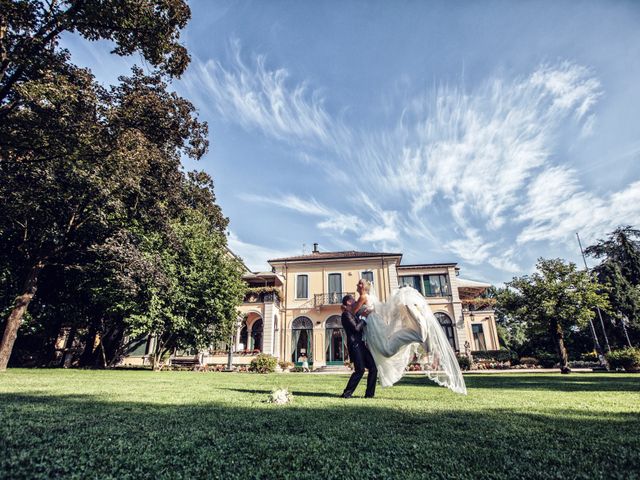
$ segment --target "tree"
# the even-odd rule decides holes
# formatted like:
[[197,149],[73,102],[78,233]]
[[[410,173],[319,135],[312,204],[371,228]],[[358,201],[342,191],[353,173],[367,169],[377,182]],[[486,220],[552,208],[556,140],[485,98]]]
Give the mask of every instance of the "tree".
[[[600,283],[608,287],[605,292],[608,296],[612,313],[607,315],[612,324],[617,323],[623,328],[608,333],[619,346],[630,342],[629,335],[637,341],[640,336],[640,230],[633,229],[630,225],[618,228],[608,235],[607,239],[599,241],[585,250],[586,254],[603,261],[593,269]],[[629,332],[626,331],[625,322],[629,321]]]
[[44,78],[65,70],[68,64],[68,53],[58,48],[59,37],[65,32],[76,33],[91,41],[103,39],[114,41],[115,46],[112,52],[119,55],[129,55],[137,51],[141,53],[146,61],[167,75],[180,76],[189,64],[189,57],[185,48],[178,42],[181,29],[185,27],[190,17],[190,9],[183,0],[65,0],[44,2],[40,0],[0,0],[0,120],[25,102],[23,87],[31,82],[40,82]]
[[172,349],[203,348],[225,338],[239,315],[237,307],[242,301],[246,288],[242,278],[243,268],[239,261],[226,252],[226,237],[213,226],[204,214],[196,210],[189,210],[180,221],[173,222],[172,229],[174,236],[171,243],[167,246],[159,236],[152,234],[147,236],[144,250],[156,258],[165,281],[149,283],[146,289],[146,300],[141,308],[127,319],[132,334],[151,334],[154,340],[153,367],[158,368],[164,355]]
[[[13,265],[11,283],[22,285],[7,321],[0,349],[0,371],[6,367],[20,322],[36,291],[39,275],[45,267],[56,265],[81,265],[87,263],[89,251],[135,222],[147,229],[166,230],[171,220],[185,205],[180,159],[182,154],[198,160],[208,147],[206,125],[197,120],[193,105],[169,91],[159,75],[145,75],[135,68],[131,77],[120,77],[121,84],[108,90],[101,89],[86,70],[68,67],[67,76],[55,76],[29,85],[33,90],[29,102],[12,112],[0,126],[0,138],[11,138],[16,128],[34,134],[32,145],[2,142],[0,148],[0,237],[2,241],[0,258]],[[73,134],[57,137],[55,133],[73,121]],[[222,217],[220,227],[226,226]]]
[[598,286],[586,272],[578,270],[575,264],[558,259],[539,259],[536,273],[516,278],[506,284],[511,291],[510,298],[502,304],[516,320],[527,324],[529,331],[535,334],[547,334],[554,344],[560,361],[561,373],[570,373],[568,352],[565,343],[566,332],[571,329],[583,328],[589,320],[594,318],[596,306],[606,311],[609,306],[606,296],[598,292]]

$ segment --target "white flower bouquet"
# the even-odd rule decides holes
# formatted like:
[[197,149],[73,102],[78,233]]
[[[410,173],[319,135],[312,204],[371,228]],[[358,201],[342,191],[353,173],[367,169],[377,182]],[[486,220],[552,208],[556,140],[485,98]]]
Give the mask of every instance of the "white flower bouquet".
[[283,405],[292,402],[294,396],[286,389],[278,389],[273,391],[269,396],[268,401],[269,403],[273,403],[277,405]]

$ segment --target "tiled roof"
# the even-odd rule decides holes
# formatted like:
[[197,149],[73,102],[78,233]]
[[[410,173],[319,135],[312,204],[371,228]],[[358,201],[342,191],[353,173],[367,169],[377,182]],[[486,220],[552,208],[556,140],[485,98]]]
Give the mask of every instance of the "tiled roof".
[[451,263],[436,263],[416,264],[412,264],[400,265],[399,264],[398,269],[416,269],[428,267],[430,268],[439,267],[444,267],[457,266],[457,263]]
[[337,252],[319,252],[303,255],[273,259],[269,259],[269,263],[273,262],[294,261],[307,261],[325,259],[357,258],[388,256],[401,256],[403,255],[400,253],[370,252],[346,251],[341,251]]

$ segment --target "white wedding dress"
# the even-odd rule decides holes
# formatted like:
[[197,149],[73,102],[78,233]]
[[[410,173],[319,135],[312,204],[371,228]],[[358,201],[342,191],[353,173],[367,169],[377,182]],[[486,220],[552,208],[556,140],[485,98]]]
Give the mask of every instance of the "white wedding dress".
[[410,287],[402,287],[392,293],[387,302],[381,303],[374,295],[369,294],[367,307],[372,310],[366,319],[365,336],[367,344],[377,366],[379,381],[382,387],[391,386],[401,379],[407,366],[421,345],[430,361],[424,363],[423,368],[431,380],[458,393],[467,394],[463,377],[455,354],[449,343],[444,331],[435,317],[425,298],[417,291]]

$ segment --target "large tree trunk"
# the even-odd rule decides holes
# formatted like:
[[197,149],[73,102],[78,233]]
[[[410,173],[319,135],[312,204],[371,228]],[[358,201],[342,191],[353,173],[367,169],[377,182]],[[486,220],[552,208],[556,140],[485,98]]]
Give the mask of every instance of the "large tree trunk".
[[40,261],[31,268],[25,281],[22,294],[16,298],[14,307],[7,320],[2,342],[0,344],[0,372],[6,370],[23,316],[36,292],[37,287],[38,277],[44,266]]
[[92,367],[96,366],[96,362],[97,358],[95,345],[96,343],[96,336],[98,332],[94,322],[92,322],[84,339],[84,348],[82,353],[79,359],[79,365],[82,367]]
[[565,344],[564,343],[564,334],[560,325],[554,318],[550,324],[550,332],[554,341],[558,355],[560,359],[560,369],[561,373],[566,374],[572,373],[569,365],[569,359]]

